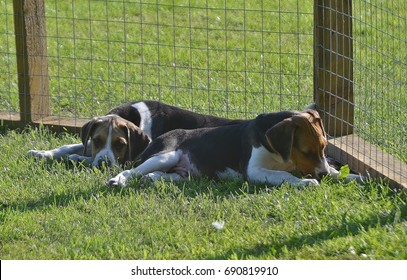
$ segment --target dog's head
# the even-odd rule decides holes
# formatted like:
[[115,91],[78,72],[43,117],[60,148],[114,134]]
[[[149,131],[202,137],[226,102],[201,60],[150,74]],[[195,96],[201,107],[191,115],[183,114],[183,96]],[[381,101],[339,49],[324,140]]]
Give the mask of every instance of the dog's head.
[[94,118],[83,126],[81,130],[81,137],[84,148],[83,154],[86,155],[90,145],[92,157],[92,166],[100,167],[104,163],[108,166],[119,164],[123,164],[129,161],[135,160],[147,146],[149,144],[150,140],[146,134],[138,127],[132,123],[114,114],[105,116]]
[[313,110],[308,110],[294,114],[292,117],[283,120],[266,131],[266,138],[272,150],[280,154],[282,158],[285,162],[290,161],[295,165],[296,169],[304,175],[310,175],[316,179],[320,179],[329,173],[329,167],[324,153],[327,145],[327,140],[325,131],[320,117],[317,111]]

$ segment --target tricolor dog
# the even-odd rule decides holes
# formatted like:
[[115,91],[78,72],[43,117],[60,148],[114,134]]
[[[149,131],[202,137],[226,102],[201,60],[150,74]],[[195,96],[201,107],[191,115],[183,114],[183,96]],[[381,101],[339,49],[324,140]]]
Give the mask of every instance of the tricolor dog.
[[[250,182],[274,185],[279,185],[285,182],[302,186],[309,185],[319,185],[318,181],[324,176],[330,174],[335,178],[339,172],[330,167],[327,162],[324,153],[327,143],[326,135],[319,114],[313,110],[300,111],[288,111],[276,113],[262,114],[255,119],[228,126],[190,130],[177,129],[169,132],[155,139],[141,155],[141,164],[133,169],[124,171],[107,182],[110,186],[125,186],[131,176],[141,176],[155,180],[162,178],[176,181],[193,176],[205,176],[211,178],[239,177]],[[291,174],[296,171],[309,178],[299,178]],[[357,175],[352,175],[347,179],[358,179]]]
[[196,113],[155,101],[140,101],[142,102],[128,103],[120,106],[113,109],[105,116],[94,118],[83,126],[81,130],[81,137],[82,143],[78,144],[67,145],[51,150],[30,150],[27,155],[39,158],[58,160],[68,158],[73,161],[83,161],[97,167],[103,164],[110,166],[134,161],[148,145],[151,141],[164,133],[178,128],[189,129],[227,125],[242,122],[238,120],[232,120],[206,115]]

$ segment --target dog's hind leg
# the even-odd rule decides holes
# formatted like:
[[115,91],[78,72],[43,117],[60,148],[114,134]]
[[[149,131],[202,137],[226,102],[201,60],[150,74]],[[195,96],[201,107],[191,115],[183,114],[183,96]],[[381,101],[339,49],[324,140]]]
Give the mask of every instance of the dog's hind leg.
[[158,171],[165,172],[175,167],[179,162],[182,156],[182,151],[178,150],[177,151],[173,151],[160,154],[153,156],[134,169],[129,170],[125,170],[109,180],[107,184],[111,186],[126,186],[128,179],[133,176],[141,176],[146,175],[150,173]]

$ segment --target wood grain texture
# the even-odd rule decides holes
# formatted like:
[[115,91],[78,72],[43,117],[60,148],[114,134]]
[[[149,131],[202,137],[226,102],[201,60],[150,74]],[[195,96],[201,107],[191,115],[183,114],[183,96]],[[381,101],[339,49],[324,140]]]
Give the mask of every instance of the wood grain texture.
[[327,154],[342,164],[349,164],[350,169],[365,176],[370,176],[375,179],[381,178],[389,182],[391,186],[399,188],[407,191],[407,165],[403,162],[386,152],[380,149],[376,146],[364,140],[355,134],[345,136],[329,140],[329,144],[327,150]]
[[20,114],[21,120],[28,122],[38,120],[49,115],[50,111],[49,84],[46,31],[45,12],[45,7],[44,0],[13,0],[14,12],[14,18],[16,45],[18,79]]
[[314,99],[325,125],[328,134],[335,137],[351,134],[353,132],[354,112],[353,75],[353,54],[352,31],[352,6],[351,1],[347,0],[336,1],[324,0],[316,0],[314,7]]

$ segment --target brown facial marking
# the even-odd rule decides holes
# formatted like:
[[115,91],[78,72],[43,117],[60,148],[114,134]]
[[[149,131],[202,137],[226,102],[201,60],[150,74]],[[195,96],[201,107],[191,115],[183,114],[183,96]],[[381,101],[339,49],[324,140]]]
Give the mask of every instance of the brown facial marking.
[[300,172],[304,175],[310,175],[315,178],[317,178],[316,170],[324,159],[324,152],[327,142],[324,129],[318,113],[313,110],[307,110],[283,121],[269,129],[266,133],[266,137],[272,149],[279,153],[285,162],[292,161]]
[[312,110],[305,111],[297,116],[293,117],[293,121],[297,124],[297,128],[295,132],[291,158],[300,172],[304,175],[310,175],[314,178],[319,178],[315,171],[321,164],[321,162],[325,160],[324,152],[327,145],[327,141],[324,129],[318,113]]
[[272,149],[281,155],[282,159],[286,162],[290,160],[294,138],[294,132],[296,128],[295,124],[293,122],[292,118],[289,118],[282,121],[266,131],[266,138]]
[[[88,140],[91,139],[95,129],[100,125],[103,123],[107,123],[108,122],[108,118],[104,117],[96,117],[91,120],[83,125],[81,129],[81,139],[84,146],[83,155],[88,155]],[[98,146],[101,145],[101,141],[104,139],[96,139],[95,137],[95,140],[98,144]]]
[[111,148],[115,156],[115,157],[120,164],[124,164],[128,159],[129,142],[127,130],[127,121],[125,122],[122,121],[112,122],[112,131],[111,144]]
[[128,155],[128,160],[131,161],[135,161],[149,144],[151,141],[149,137],[137,126],[130,122],[127,123]]
[[[87,141],[91,138],[91,152],[93,160],[99,152],[104,149],[111,149],[114,155],[115,160],[120,164],[124,164],[126,161],[133,160],[135,156],[134,152],[140,152],[135,147],[138,143],[143,150],[149,142],[148,137],[136,126],[132,123],[116,115],[110,115],[93,119],[82,127],[81,135],[84,146],[84,153],[86,152],[87,146]],[[138,135],[141,143],[137,142]]]
[[93,159],[102,149],[110,149],[113,153],[116,160],[123,157],[123,152],[126,148],[127,142],[125,134],[119,130],[115,121],[111,120],[112,121],[101,123],[93,130],[93,134],[91,136],[92,142],[92,155]]

